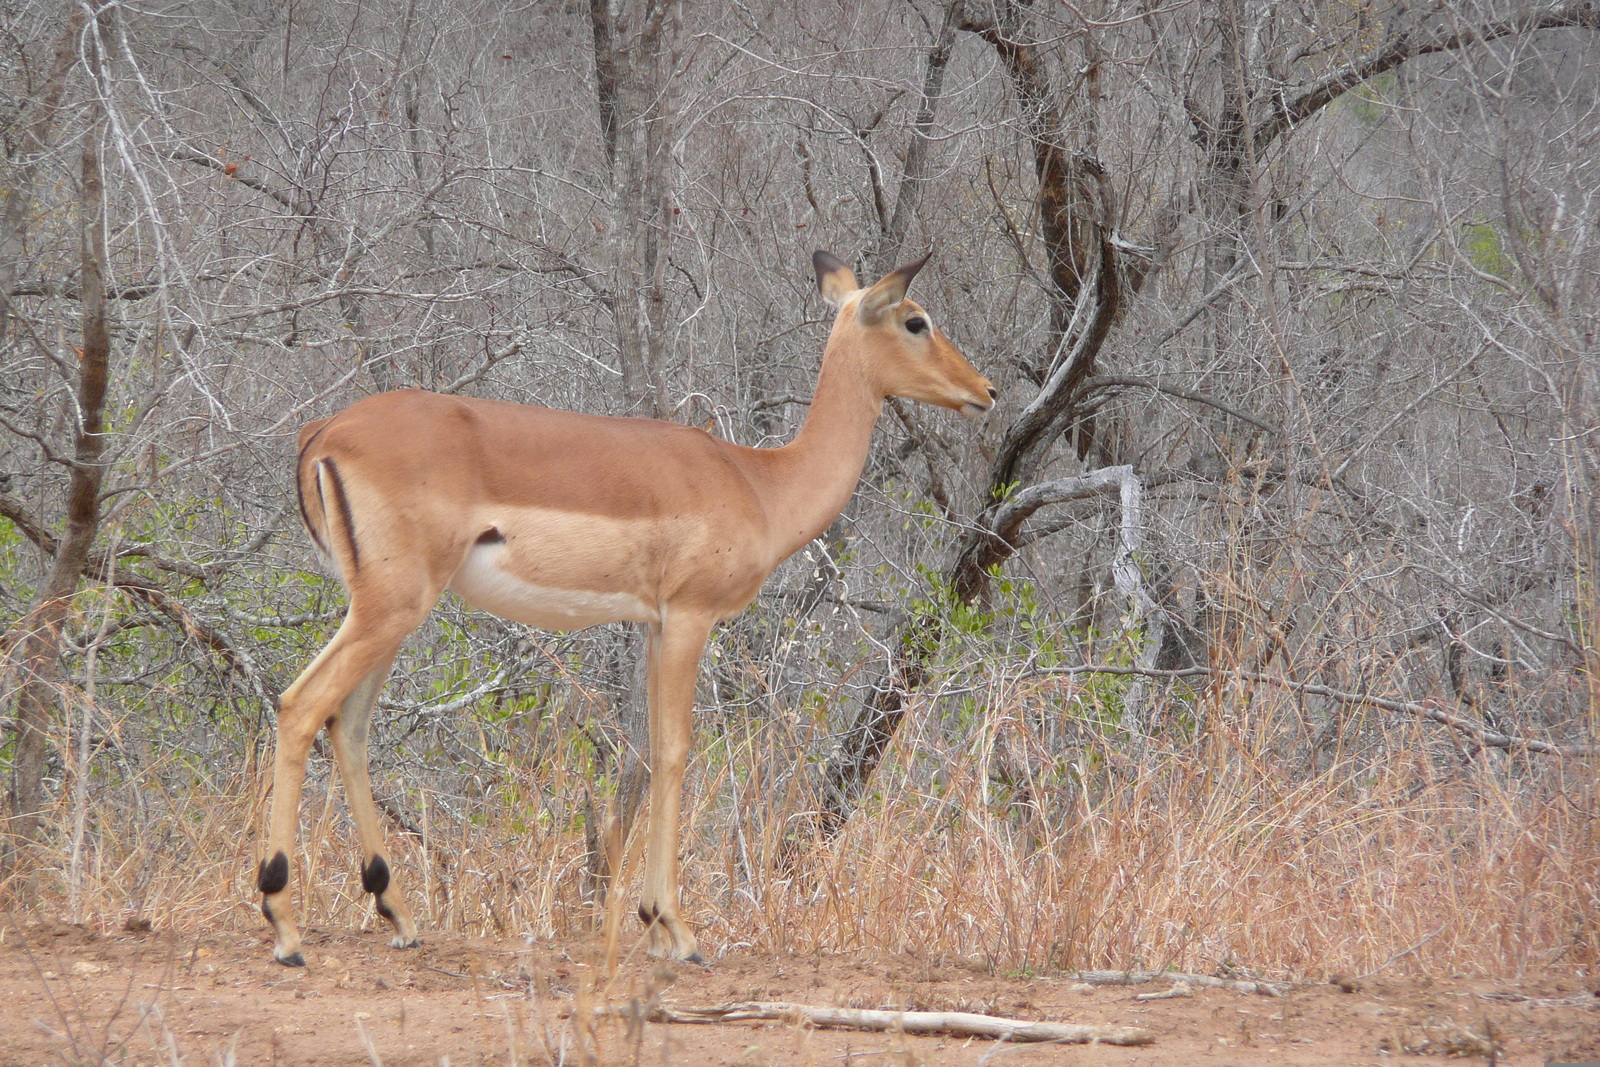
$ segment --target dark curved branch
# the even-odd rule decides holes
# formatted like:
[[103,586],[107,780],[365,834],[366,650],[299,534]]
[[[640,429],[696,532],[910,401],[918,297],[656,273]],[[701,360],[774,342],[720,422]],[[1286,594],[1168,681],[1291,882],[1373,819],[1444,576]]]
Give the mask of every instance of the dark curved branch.
[[1590,0],[1571,0],[1525,12],[1515,17],[1455,31],[1438,30],[1424,33],[1401,32],[1372,54],[1331,73],[1304,89],[1293,100],[1275,99],[1269,112],[1254,123],[1254,145],[1260,152],[1285,131],[1302,122],[1346,92],[1416,57],[1457,50],[1476,44],[1541,30],[1578,27],[1600,30],[1600,6]]
[[959,14],[958,27],[982,38],[993,47],[1006,68],[1033,152],[1039,189],[1036,196],[1041,236],[1046,249],[1053,286],[1053,327],[1058,334],[1065,329],[1066,319],[1090,276],[1097,243],[1093,230],[1102,219],[1109,226],[1112,215],[1094,208],[1095,197],[1105,189],[1104,172],[1091,154],[1071,151],[1063,109],[1058,106],[1041,48],[1023,32],[1021,6],[1016,0],[999,0],[979,13],[965,6]]
[[0,493],[0,516],[9,520],[34,545],[50,556],[54,556],[56,551],[56,538],[30,510],[17,498],[9,494]]
[[1252,671],[1196,667],[1174,670],[1162,670],[1130,666],[1084,665],[1058,668],[1035,668],[1023,676],[1058,675],[1106,675],[1178,680],[1190,678],[1221,680],[1232,678],[1278,687],[1299,694],[1321,696],[1343,704],[1373,707],[1402,714],[1414,715],[1449,727],[1488,747],[1573,758],[1589,758],[1600,756],[1600,744],[1562,744],[1521,737],[1485,727],[1447,709],[1439,698],[1430,698],[1422,702],[1399,701],[1362,693],[1349,692],[1317,683],[1308,683]]
[[1084,381],[1080,391],[1085,397],[1095,392],[1118,387],[1149,389],[1184,400],[1214,408],[1234,418],[1272,434],[1281,436],[1283,432],[1280,427],[1251,414],[1226,404],[1212,397],[1139,377],[1100,375]]
[[[81,300],[81,293],[72,288],[59,289],[49,284],[41,283],[15,286],[6,295],[12,299],[24,297],[50,297],[73,301]],[[160,292],[165,284],[160,282],[134,284],[120,287],[107,287],[103,298],[107,300],[140,300]]]
[[179,147],[166,151],[166,156],[174,161],[195,164],[219,172],[230,179],[267,196],[297,217],[309,217],[313,212],[312,206],[289,192],[259,178],[239,173],[242,163],[230,163],[206,154]]
[[[93,550],[88,553],[82,573],[112,583],[116,574],[128,574],[117,569],[115,564],[125,559],[143,559],[161,571],[209,584],[227,564],[198,565],[158,555],[147,544],[120,546],[113,552],[103,549]],[[61,549],[60,540],[16,496],[0,493],[0,516],[12,522],[20,532],[45,555],[55,557]],[[270,524],[240,551],[240,556],[246,556],[259,549],[271,534]],[[130,580],[145,581],[133,575]],[[127,584],[117,579],[116,584]]]
[[[172,623],[186,636],[219,657],[227,667],[244,678],[254,692],[269,704],[276,701],[277,687],[261,674],[249,654],[234,644],[225,634],[194,616],[180,600],[155,582],[118,566],[116,561],[126,558],[144,558],[157,567],[183,577],[205,581],[210,576],[205,568],[155,556],[144,545],[113,552],[96,549],[87,553],[80,569],[85,577],[122,589]],[[55,557],[61,549],[61,542],[15,496],[0,493],[0,516],[12,522],[25,537],[45,554]]]
[[1080,295],[1095,300],[1089,321],[1072,341],[1072,348],[1041,388],[1039,393],[1010,426],[1003,437],[991,477],[992,495],[1025,479],[1039,454],[1047,449],[1061,427],[1071,422],[1083,397],[1083,385],[1092,376],[1098,356],[1122,307],[1123,296],[1115,250],[1107,229],[1100,228],[1100,256],[1094,293]]

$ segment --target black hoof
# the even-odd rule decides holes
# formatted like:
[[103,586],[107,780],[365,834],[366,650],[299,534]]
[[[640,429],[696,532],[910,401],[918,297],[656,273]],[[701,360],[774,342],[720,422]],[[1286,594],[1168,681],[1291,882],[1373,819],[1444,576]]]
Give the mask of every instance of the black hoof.
[[280,964],[290,967],[306,967],[306,961],[302,953],[297,951],[285,957],[274,957]]
[[414,938],[408,942],[394,945],[398,949],[404,950],[421,948],[421,940]]
[[683,962],[708,967],[710,966],[707,960],[697,951],[685,958]]

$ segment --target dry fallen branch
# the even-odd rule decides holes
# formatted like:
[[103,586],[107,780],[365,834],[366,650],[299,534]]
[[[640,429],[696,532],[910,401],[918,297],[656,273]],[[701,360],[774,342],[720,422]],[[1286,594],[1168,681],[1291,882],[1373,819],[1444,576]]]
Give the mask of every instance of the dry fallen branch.
[[[661,1023],[718,1023],[767,1020],[826,1029],[850,1029],[915,1033],[938,1033],[995,1038],[1019,1042],[1048,1042],[1082,1044],[1142,1045],[1152,1043],[1155,1036],[1146,1029],[1123,1026],[1102,1026],[1020,1020],[963,1012],[896,1011],[826,1007],[779,1002],[736,1002],[708,1007],[692,1007],[661,1004],[649,1006],[649,1021]],[[628,1015],[633,1009],[626,1007],[613,1009],[607,1014]]]
[[1168,991],[1139,994],[1134,997],[1136,1001],[1149,1001],[1170,999],[1191,998],[1195,995],[1193,986],[1185,982],[1178,981]]
[[[1092,985],[1137,985],[1166,979],[1185,986],[1223,989],[1242,994],[1257,994],[1267,996],[1284,996],[1292,987],[1292,983],[1219,978],[1214,976],[1167,971],[1083,971],[1075,974],[1076,980]],[[1169,994],[1158,994],[1160,998]]]

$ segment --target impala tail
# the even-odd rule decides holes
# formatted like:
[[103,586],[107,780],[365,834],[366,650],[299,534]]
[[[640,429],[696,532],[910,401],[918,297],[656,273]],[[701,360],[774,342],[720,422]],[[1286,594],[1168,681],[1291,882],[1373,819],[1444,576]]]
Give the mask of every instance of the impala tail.
[[302,433],[302,444],[296,472],[296,488],[301,517],[320,560],[345,580],[359,569],[360,555],[355,536],[355,526],[348,494],[337,464],[330,456],[312,458],[311,448],[329,420],[322,420],[308,425]]

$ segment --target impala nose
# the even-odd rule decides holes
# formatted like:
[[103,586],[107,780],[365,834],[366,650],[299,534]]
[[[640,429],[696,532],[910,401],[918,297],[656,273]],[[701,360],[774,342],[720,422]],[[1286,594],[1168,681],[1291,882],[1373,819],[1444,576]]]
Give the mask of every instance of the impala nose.
[[992,409],[998,396],[997,390],[985,380],[982,387],[987,396],[987,400],[972,399],[961,405],[959,411],[968,418],[976,418]]

